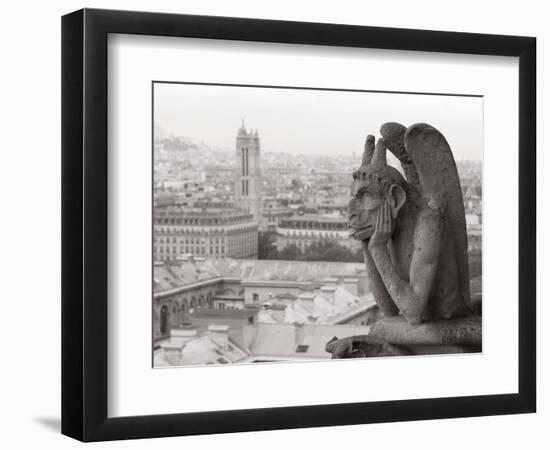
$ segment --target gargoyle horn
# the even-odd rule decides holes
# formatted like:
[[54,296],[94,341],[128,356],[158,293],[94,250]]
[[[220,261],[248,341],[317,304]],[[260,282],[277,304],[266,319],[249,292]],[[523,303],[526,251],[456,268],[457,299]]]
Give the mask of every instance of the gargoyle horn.
[[382,167],[387,165],[386,152],[386,143],[384,139],[380,137],[376,143],[375,149],[372,158],[371,162],[371,166],[376,167]]
[[371,162],[373,155],[375,147],[375,139],[373,135],[368,135],[365,142],[364,151],[362,161],[362,166],[368,166]]

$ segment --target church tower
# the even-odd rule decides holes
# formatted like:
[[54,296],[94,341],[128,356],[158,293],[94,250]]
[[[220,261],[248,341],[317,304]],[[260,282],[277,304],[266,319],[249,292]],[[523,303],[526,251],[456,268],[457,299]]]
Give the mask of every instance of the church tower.
[[260,224],[262,220],[261,174],[260,161],[260,143],[258,131],[247,131],[243,120],[237,134],[236,141],[237,174],[235,188],[235,203],[237,207],[247,210],[252,213],[256,222]]

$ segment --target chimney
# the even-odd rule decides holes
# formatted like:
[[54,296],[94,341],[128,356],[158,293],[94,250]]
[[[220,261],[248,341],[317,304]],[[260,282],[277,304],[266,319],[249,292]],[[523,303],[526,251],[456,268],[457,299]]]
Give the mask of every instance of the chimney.
[[338,279],[334,277],[325,277],[322,281],[324,285],[336,285],[338,281]]
[[211,333],[211,337],[214,342],[225,350],[228,350],[229,346],[229,338],[228,334],[229,326],[227,325],[222,325],[210,324],[207,330]]
[[161,344],[162,352],[163,350],[164,359],[171,365],[182,365],[181,351],[185,345],[184,343],[176,342],[168,341],[170,342],[165,342]]
[[305,332],[304,327],[305,327],[304,323],[296,322],[293,323],[294,329],[294,341],[296,346],[301,344],[303,341],[305,336]]
[[187,326],[179,326],[181,327],[172,328],[170,331],[170,342],[176,344],[181,344],[182,348],[188,342],[196,338],[197,336],[197,330],[195,327]]
[[298,297],[299,299],[307,302],[308,301],[314,301],[312,300],[316,297],[315,296],[314,292],[309,292],[311,291],[300,293]]
[[356,278],[344,278],[343,283],[344,287],[350,292],[356,296],[358,296],[358,279]]
[[322,298],[323,298],[328,301],[332,304],[334,304],[335,298],[335,292],[337,288],[337,287],[332,285],[330,286],[322,286],[320,290]]
[[276,304],[278,303],[270,305],[269,309],[271,312],[272,317],[277,321],[280,322],[284,322],[287,305],[283,304]]
[[302,305],[309,309],[313,307],[313,303],[315,298],[315,294],[312,292],[303,292],[298,296],[298,300],[300,301]]
[[254,322],[249,324],[242,327],[242,337],[240,341],[236,341],[239,346],[249,352],[252,346],[255,341],[258,331],[258,327],[257,316],[254,317]]

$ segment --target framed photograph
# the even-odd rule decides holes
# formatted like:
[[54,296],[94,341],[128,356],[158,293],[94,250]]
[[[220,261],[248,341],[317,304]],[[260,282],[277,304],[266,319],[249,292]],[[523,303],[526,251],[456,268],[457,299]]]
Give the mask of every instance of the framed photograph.
[[83,441],[92,441],[535,412],[536,187],[536,38],[233,18],[84,9],[62,17],[62,433]]

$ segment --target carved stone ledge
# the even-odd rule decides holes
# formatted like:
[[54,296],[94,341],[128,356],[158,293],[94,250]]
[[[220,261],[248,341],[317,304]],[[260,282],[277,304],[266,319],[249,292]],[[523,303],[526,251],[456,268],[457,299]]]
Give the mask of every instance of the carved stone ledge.
[[477,316],[473,316],[466,318],[423,323],[418,325],[411,325],[401,316],[385,318],[373,324],[368,336],[372,342],[388,343],[398,345],[405,345],[409,346],[418,345],[423,345],[481,347],[481,317]]
[[425,323],[412,326],[401,316],[382,319],[373,325],[368,335],[361,335],[340,339],[334,338],[326,344],[326,350],[335,359],[370,357],[415,355],[428,354],[445,354],[477,352],[481,351],[481,317],[473,316],[466,318]]

